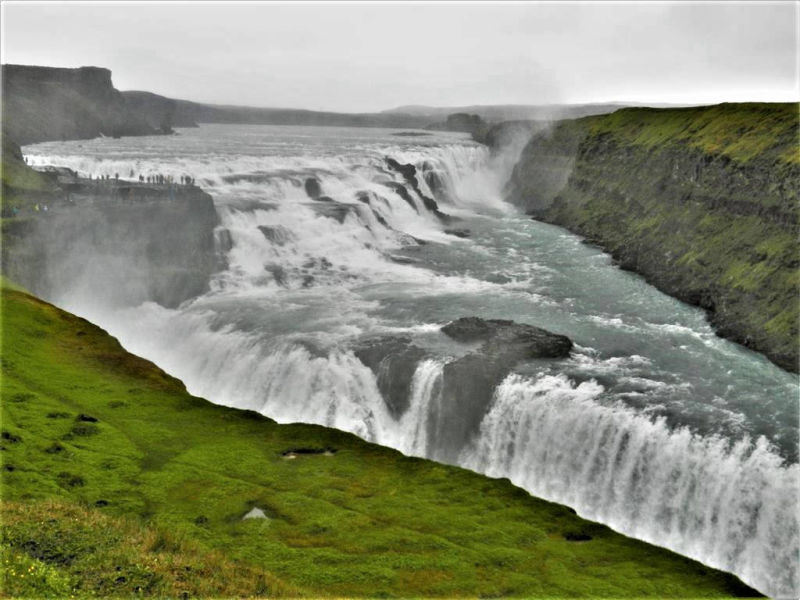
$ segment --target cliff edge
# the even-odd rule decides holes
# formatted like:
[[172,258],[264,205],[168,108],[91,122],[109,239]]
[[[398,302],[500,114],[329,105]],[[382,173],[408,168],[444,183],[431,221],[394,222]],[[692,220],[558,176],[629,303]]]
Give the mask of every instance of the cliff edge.
[[2,112],[3,134],[21,145],[54,140],[89,139],[102,135],[113,137],[128,135],[151,135],[159,133],[171,133],[171,122],[162,120],[152,125],[147,114],[142,114],[135,103],[131,105],[112,83],[110,70],[97,67],[59,68],[8,64],[2,66]]
[[676,109],[623,109],[611,114],[561,122],[548,131],[534,136],[525,148],[506,188],[508,199],[538,219],[566,227],[607,249],[624,267],[639,273],[662,291],[707,310],[711,322],[719,334],[761,352],[782,368],[798,373],[798,322],[800,318],[798,257],[798,187],[800,163],[798,104],[747,103]]

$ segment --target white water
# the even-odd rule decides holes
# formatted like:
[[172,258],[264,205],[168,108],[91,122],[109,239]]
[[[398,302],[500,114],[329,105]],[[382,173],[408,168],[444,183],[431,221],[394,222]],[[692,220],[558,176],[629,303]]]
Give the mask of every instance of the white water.
[[[760,357],[714,336],[701,313],[665,296],[610,264],[608,257],[561,230],[524,219],[502,201],[500,191],[514,160],[450,135],[398,140],[384,132],[338,129],[215,126],[182,132],[182,136],[42,144],[24,149],[33,163],[58,164],[89,174],[191,174],[214,196],[224,229],[232,239],[227,269],[213,279],[211,292],[173,311],[151,303],[113,310],[103,302],[102,285],[58,290],[53,300],[109,329],[130,350],[148,358],[184,381],[191,392],[221,404],[257,410],[281,422],[303,421],[336,427],[413,455],[434,456],[442,442],[431,424],[446,423],[460,408],[445,404],[441,371],[448,360],[470,350],[448,341],[438,326],[460,316],[474,315],[527,322],[570,336],[578,346],[571,359],[520,364],[486,400],[476,437],[455,450],[460,464],[496,477],[508,477],[532,494],[572,506],[583,516],[734,573],[766,594],[789,597],[798,595],[798,551],[797,380]],[[380,394],[375,374],[358,360],[353,350],[364,338],[405,335],[428,354],[414,368],[406,411],[395,417]],[[384,156],[417,165],[420,190],[462,221],[444,225],[412,191],[414,209],[386,184],[405,184],[401,176],[385,168]],[[302,182],[317,177],[324,193],[346,208],[336,215],[307,196]],[[421,177],[425,165],[438,174],[443,189],[433,191]],[[444,233],[448,226],[472,230],[466,241]]]

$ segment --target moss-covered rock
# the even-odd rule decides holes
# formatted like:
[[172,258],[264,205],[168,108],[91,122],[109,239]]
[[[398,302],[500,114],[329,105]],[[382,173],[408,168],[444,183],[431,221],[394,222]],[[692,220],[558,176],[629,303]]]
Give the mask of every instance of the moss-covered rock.
[[706,309],[718,333],[763,353],[783,368],[798,371],[798,321],[800,313],[797,234],[800,154],[798,147],[798,104],[725,104],[716,106],[682,109],[624,109],[612,114],[559,123],[553,130],[535,137],[525,149],[508,185],[509,198],[540,219],[569,228],[605,248],[626,268],[634,270],[667,293]]

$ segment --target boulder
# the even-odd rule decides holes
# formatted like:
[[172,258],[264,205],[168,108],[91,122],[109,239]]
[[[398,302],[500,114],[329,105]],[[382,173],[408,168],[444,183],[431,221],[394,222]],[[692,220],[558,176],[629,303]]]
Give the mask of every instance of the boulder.
[[357,347],[354,352],[357,358],[375,373],[379,390],[393,416],[398,417],[408,409],[413,377],[419,363],[426,355],[425,351],[412,344],[410,338],[404,337],[383,337],[366,340]]
[[318,199],[322,194],[322,190],[320,182],[315,178],[307,178],[304,183],[304,187],[307,195],[312,199]]
[[495,388],[511,371],[515,365],[525,360],[547,358],[563,358],[568,357],[573,343],[567,338],[530,325],[517,323],[509,320],[484,319],[476,317],[464,317],[445,325],[441,330],[445,335],[460,343],[481,344],[478,348],[469,353],[446,364],[443,369],[441,402],[430,420],[430,434],[436,441],[432,457],[443,462],[453,463],[457,462],[459,454],[477,432],[491,403]]

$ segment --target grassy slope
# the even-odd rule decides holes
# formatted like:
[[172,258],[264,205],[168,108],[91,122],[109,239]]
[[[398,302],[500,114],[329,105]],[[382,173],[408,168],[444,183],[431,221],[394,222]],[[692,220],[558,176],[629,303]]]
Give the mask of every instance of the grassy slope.
[[0,177],[2,188],[2,194],[0,198],[2,205],[11,207],[15,206],[22,207],[35,201],[30,198],[49,193],[53,190],[53,184],[48,178],[32,169],[25,163],[19,148],[7,135],[2,135],[2,161],[0,165]]
[[[78,594],[213,595],[470,595],[702,597],[751,592],[733,577],[579,519],[569,509],[533,498],[504,480],[491,480],[464,470],[404,456],[338,431],[307,425],[279,425],[256,414],[217,406],[187,394],[181,384],[148,362],[128,354],[104,331],[4,283],[2,293],[2,446],[4,593],[30,596]],[[281,452],[294,447],[335,447],[339,453],[284,459]],[[263,508],[270,520],[240,520],[253,505]],[[592,541],[567,541],[567,534],[589,534]],[[78,420],[80,413],[97,419],[97,423]]]
[[[570,182],[545,217],[595,240],[662,289],[685,300],[713,308],[712,320],[721,333],[764,353],[784,368],[797,371],[800,274],[798,268],[797,226],[781,216],[798,217],[797,177],[800,172],[800,147],[798,143],[798,104],[745,104],[686,109],[627,109],[605,116],[582,120],[588,134],[581,144]],[[759,212],[769,209],[777,218]]]

